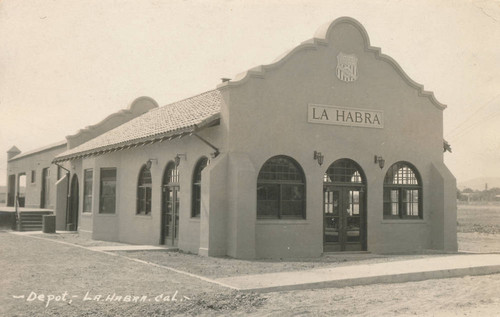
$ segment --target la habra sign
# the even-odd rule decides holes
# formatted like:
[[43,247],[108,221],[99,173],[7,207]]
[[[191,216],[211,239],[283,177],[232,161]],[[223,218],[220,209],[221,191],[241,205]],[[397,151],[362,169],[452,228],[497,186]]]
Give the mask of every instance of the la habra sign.
[[311,123],[339,125],[359,127],[378,128],[384,128],[383,111],[370,109],[348,108],[343,107],[309,104],[308,107],[308,122]]

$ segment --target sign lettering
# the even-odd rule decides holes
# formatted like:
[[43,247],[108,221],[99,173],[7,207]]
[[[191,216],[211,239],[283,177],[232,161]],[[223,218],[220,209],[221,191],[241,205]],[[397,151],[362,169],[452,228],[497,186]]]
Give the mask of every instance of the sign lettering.
[[311,104],[308,107],[308,122],[313,123],[339,125],[374,128],[384,128],[383,111],[370,109],[346,108],[342,107]]

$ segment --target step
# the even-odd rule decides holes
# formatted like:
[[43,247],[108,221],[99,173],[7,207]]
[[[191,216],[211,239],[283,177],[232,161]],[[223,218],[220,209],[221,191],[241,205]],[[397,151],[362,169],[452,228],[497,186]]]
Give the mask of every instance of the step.
[[42,227],[42,224],[38,223],[39,224],[22,224],[21,222],[21,227],[25,228],[32,227]]
[[40,217],[29,217],[23,216],[21,217],[20,218],[20,219],[33,220],[40,220],[40,221],[44,218]]
[[42,231],[42,227],[38,227],[40,228],[21,228],[20,232],[21,231]]
[[19,215],[22,216],[33,216],[42,217],[44,215],[52,215],[52,213],[45,213],[37,212],[33,213],[29,212],[20,212]]

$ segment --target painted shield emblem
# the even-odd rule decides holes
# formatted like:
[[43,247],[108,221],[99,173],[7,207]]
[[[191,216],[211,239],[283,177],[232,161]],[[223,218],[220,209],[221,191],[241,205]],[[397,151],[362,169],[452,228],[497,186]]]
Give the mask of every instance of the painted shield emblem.
[[336,73],[338,78],[343,81],[348,82],[352,82],[356,80],[358,76],[357,71],[357,64],[358,58],[353,54],[345,54],[340,52],[337,57],[337,64]]

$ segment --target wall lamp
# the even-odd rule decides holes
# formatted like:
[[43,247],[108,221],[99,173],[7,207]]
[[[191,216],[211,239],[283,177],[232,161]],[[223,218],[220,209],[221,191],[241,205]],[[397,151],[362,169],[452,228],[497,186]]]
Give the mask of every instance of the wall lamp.
[[318,161],[318,163],[320,166],[324,163],[323,162],[324,157],[321,152],[315,151],[314,150],[314,155],[313,159]]
[[146,163],[146,169],[149,170],[150,170],[150,169],[152,165],[152,161],[155,161],[156,165],[158,162],[159,161],[155,158],[150,158]]
[[187,160],[187,155],[185,154],[176,154],[174,161],[175,161],[175,165],[176,167],[179,166],[181,158],[182,157],[185,159],[183,160]]
[[379,156],[375,155],[374,157],[374,161],[375,165],[377,162],[379,166],[382,170],[385,164],[385,158],[384,160],[382,156]]

